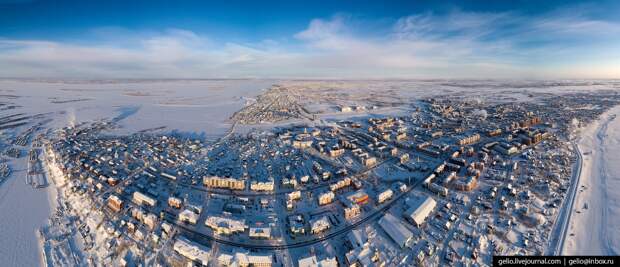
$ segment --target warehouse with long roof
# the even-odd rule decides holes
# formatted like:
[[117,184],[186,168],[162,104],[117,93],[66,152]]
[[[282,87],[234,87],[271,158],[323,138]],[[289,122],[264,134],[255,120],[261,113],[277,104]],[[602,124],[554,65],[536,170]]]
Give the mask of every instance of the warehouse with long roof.
[[388,213],[379,220],[379,224],[394,242],[398,244],[401,248],[405,246],[413,237],[413,233],[406,228],[401,222],[398,218],[389,213]]
[[407,219],[417,226],[422,225],[426,219],[432,212],[436,206],[436,201],[431,197],[427,196],[418,201],[409,208],[403,215]]

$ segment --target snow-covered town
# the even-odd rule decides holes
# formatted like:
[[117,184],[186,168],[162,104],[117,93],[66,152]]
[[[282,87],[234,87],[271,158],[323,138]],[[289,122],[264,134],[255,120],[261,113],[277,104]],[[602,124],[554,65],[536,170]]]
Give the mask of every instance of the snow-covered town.
[[[128,130],[127,119],[138,114],[121,107],[116,116],[80,120],[73,117],[63,126],[64,113],[24,114],[18,100],[3,105],[2,140],[1,191],[19,182],[32,192],[47,191],[50,206],[49,219],[36,228],[36,245],[46,266],[301,266],[401,266],[492,265],[492,255],[555,255],[578,250],[575,240],[583,234],[575,226],[601,202],[588,202],[588,186],[581,184],[583,171],[595,171],[586,162],[597,146],[582,145],[589,126],[614,121],[620,94],[614,90],[582,90],[560,91],[544,87],[518,91],[499,91],[480,98],[463,98],[458,92],[412,97],[407,100],[360,99],[359,95],[335,96],[332,82],[310,85],[301,81],[276,84],[237,111],[224,114],[231,128],[212,137],[154,127],[144,122],[143,131]],[[322,97],[307,99],[295,97],[305,91]]]
[[0,267],[397,267],[620,266],[620,31],[620,0],[505,1],[479,0],[418,1],[414,0],[212,1],[124,0],[0,0]]

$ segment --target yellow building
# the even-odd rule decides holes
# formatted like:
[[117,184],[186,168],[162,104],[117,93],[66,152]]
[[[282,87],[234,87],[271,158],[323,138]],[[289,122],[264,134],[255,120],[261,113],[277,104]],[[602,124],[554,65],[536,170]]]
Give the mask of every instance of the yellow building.
[[203,182],[205,186],[215,188],[223,188],[235,190],[244,190],[245,188],[245,180],[241,179],[232,178],[228,178],[216,176],[206,176],[203,178]]

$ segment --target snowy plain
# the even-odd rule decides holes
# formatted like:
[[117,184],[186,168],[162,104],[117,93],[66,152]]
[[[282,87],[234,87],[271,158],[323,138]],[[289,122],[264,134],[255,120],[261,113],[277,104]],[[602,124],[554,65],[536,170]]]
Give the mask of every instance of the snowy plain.
[[120,133],[127,133],[164,126],[169,130],[198,133],[208,137],[221,135],[227,131],[231,124],[228,119],[233,113],[243,107],[245,103],[259,94],[274,82],[270,80],[193,80],[171,81],[137,81],[63,82],[7,80],[0,80],[0,94],[17,96],[14,102],[21,106],[19,111],[31,114],[44,113],[55,113],[54,126],[62,126],[68,121],[74,120],[80,122],[98,119],[119,117],[123,119],[121,123],[123,129]]

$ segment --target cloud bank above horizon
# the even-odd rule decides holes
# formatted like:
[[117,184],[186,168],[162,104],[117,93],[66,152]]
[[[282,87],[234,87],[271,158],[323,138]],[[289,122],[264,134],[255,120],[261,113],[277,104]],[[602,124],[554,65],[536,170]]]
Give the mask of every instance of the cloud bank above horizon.
[[338,12],[328,16],[310,19],[304,27],[262,38],[247,40],[233,40],[188,28],[167,27],[163,29],[148,30],[119,26],[92,27],[83,34],[64,39],[28,37],[24,38],[5,37],[0,31],[0,77],[85,78],[483,78],[578,78],[620,78],[620,22],[588,16],[588,8],[580,7],[561,8],[540,14],[528,15],[517,11],[495,12],[478,12],[456,9],[441,13],[429,11],[392,18],[369,18],[349,13]]

